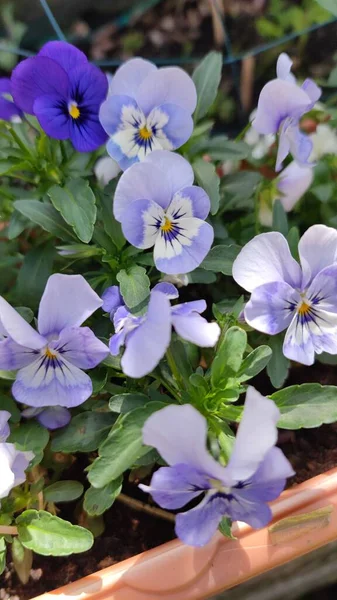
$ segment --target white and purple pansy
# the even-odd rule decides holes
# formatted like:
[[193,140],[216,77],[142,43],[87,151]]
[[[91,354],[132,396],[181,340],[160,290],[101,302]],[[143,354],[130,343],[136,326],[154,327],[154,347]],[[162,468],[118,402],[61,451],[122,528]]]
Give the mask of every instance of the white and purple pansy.
[[133,58],[122,65],[112,79],[107,100],[102,105],[100,111],[100,121],[110,138],[107,146],[107,150],[111,157],[116,160],[123,170],[127,169],[131,164],[143,160],[152,150],[172,150],[180,147],[189,139],[193,130],[193,121],[191,116],[196,106],[197,98],[196,89],[192,79],[182,69],[175,67],[167,67],[158,69],[152,62],[139,58]]
[[23,452],[16,449],[14,444],[5,442],[10,433],[8,422],[11,415],[6,411],[0,411],[0,463],[1,467],[0,490],[0,499],[7,497],[12,489],[26,480],[25,470],[26,470],[30,462],[34,457],[33,452]]
[[211,456],[206,447],[207,435],[207,420],[191,405],[169,406],[151,415],[143,427],[143,444],[154,447],[169,466],[159,468],[153,475],[149,486],[141,484],[139,487],[144,491],[150,493],[155,501],[165,509],[178,509],[204,494],[203,498],[197,506],[185,512],[177,514],[175,530],[177,535],[183,542],[192,546],[203,546],[210,541],[223,517],[245,522],[255,528],[262,528],[272,519],[272,512],[267,502],[277,498],[285,486],[286,479],[294,474],[293,469],[281,450],[275,447],[277,440],[277,424],[280,414],[274,403],[260,394],[250,386],[247,391],[245,406],[231,457],[227,466],[222,466]]
[[252,294],[244,310],[244,316],[247,323],[257,330],[273,336],[287,329],[283,346],[283,352],[286,357],[306,365],[314,364],[315,355],[324,352],[337,355],[337,230],[323,225],[314,225],[307,230],[300,240],[298,248],[301,267],[291,255],[287,241],[281,233],[273,232],[260,234],[251,240],[240,252],[233,265],[233,277],[238,284]]
[[163,357],[170,344],[172,325],[180,337],[201,347],[214,347],[220,335],[220,327],[215,323],[209,323],[199,314],[206,310],[206,302],[202,300],[179,304],[171,307],[170,300],[178,297],[178,292],[174,285],[163,282],[156,285],[150,293],[150,298],[146,314],[142,316],[136,316],[130,313],[124,305],[119,307],[114,314],[113,321],[116,333],[111,337],[109,345],[111,354],[115,356],[119,354],[121,347],[126,346],[121,361],[123,371],[128,377],[139,378],[151,373]]
[[0,316],[3,334],[0,344],[0,370],[18,370],[12,389],[13,396],[16,400],[29,406],[40,408],[56,406],[69,408],[79,405],[89,398],[92,392],[92,383],[90,377],[81,369],[93,369],[108,355],[108,349],[94,334],[88,327],[80,327],[83,322],[102,305],[102,301],[81,275],[72,275],[54,274],[49,278],[40,303],[38,318],[38,332],[32,328],[4,298],[0,297]]
[[284,160],[290,152],[300,165],[308,165],[313,146],[311,139],[300,131],[299,124],[300,118],[306,113],[310,111],[321,96],[321,89],[310,79],[306,79],[301,86],[297,85],[295,78],[291,73],[292,62],[287,54],[283,53],[279,56],[277,63],[277,78],[267,83],[261,91],[255,116],[252,125],[258,133],[267,135],[279,133],[279,144],[275,170],[280,171]]
[[198,267],[210,250],[214,237],[213,227],[205,222],[210,210],[210,199],[203,189],[193,184],[194,176],[192,167],[182,156],[165,151],[157,151],[152,153],[141,163],[134,165],[123,174],[118,183],[115,194],[113,208],[115,218],[121,222],[124,235],[129,242],[138,248],[146,249],[154,246],[154,259],[157,269],[163,273],[172,274],[188,273]]

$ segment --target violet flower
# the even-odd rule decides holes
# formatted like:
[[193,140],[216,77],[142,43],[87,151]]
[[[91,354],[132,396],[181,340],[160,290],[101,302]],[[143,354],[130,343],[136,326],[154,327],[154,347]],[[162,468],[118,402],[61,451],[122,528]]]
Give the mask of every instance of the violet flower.
[[0,463],[1,467],[0,490],[0,499],[7,497],[12,489],[26,480],[25,472],[30,462],[34,457],[33,452],[23,452],[16,449],[14,444],[5,442],[10,432],[7,422],[11,415],[6,411],[0,411]]
[[279,56],[277,63],[277,78],[267,83],[260,93],[256,115],[252,125],[257,132],[265,135],[279,133],[279,144],[275,170],[280,171],[284,160],[290,152],[300,165],[309,165],[309,158],[313,147],[311,139],[300,131],[299,120],[304,114],[310,111],[321,96],[321,89],[310,79],[306,79],[301,87],[297,85],[295,77],[290,73],[292,62],[287,54],[283,53]]
[[54,274],[49,278],[40,303],[38,318],[38,333],[0,296],[0,318],[6,337],[0,341],[0,370],[18,370],[12,389],[13,396],[16,400],[29,406],[41,408],[53,406],[74,407],[88,399],[92,392],[92,383],[90,377],[81,369],[90,369],[95,367],[108,355],[108,349],[94,334],[89,328],[80,326],[90,315],[102,305],[102,301],[81,275],[68,275]]
[[8,98],[12,95],[11,83],[10,79],[3,76],[0,80],[0,119],[4,120],[9,121],[21,120],[22,112],[18,106],[12,101]]
[[180,147],[189,139],[193,130],[193,121],[191,116],[196,106],[197,98],[196,89],[192,79],[182,69],[175,67],[167,67],[158,69],[152,62],[139,58],[133,58],[122,65],[113,77],[109,87],[109,96],[100,108],[100,120],[104,128],[110,137],[107,146],[107,150],[111,157],[115,159],[123,170],[127,169],[131,164],[143,160],[152,150],[172,150]]
[[178,297],[178,292],[172,284],[166,283],[158,283],[150,293],[150,298],[146,314],[142,316],[136,316],[130,313],[125,306],[118,307],[113,319],[115,330],[115,334],[111,337],[109,345],[110,351],[113,356],[118,355],[122,346],[126,346],[121,361],[122,370],[128,377],[139,378],[153,371],[163,357],[170,344],[172,325],[180,337],[190,342],[203,347],[214,347],[220,335],[220,327],[215,323],[209,323],[199,314],[206,309],[206,302],[202,300],[185,303],[171,307],[169,300]]
[[298,247],[301,267],[291,255],[287,241],[281,233],[273,232],[260,234],[244,246],[233,264],[233,277],[238,284],[252,294],[244,310],[245,321],[257,330],[273,336],[287,329],[282,350],[286,357],[306,365],[314,364],[315,355],[324,352],[337,355],[337,230],[323,225],[314,225],[305,232],[300,241]]
[[291,466],[281,450],[275,447],[277,440],[277,424],[280,414],[278,409],[272,401],[262,396],[251,386],[247,391],[245,406],[231,457],[227,466],[223,467],[209,453],[206,446],[207,436],[207,421],[192,405],[168,406],[150,416],[143,427],[143,444],[154,447],[169,466],[160,468],[153,474],[150,486],[138,485],[142,490],[151,494],[156,503],[166,509],[178,509],[205,493],[201,502],[195,507],[176,516],[175,534],[185,543],[194,546],[203,546],[210,541],[223,517],[245,522],[254,528],[264,527],[272,518],[272,512],[267,502],[277,498],[285,486],[286,478],[294,474]]
[[214,236],[213,228],[205,221],[210,209],[210,199],[203,189],[193,185],[194,176],[192,167],[182,156],[165,151],[157,151],[150,154],[142,163],[134,165],[123,174],[117,185],[113,207],[114,217],[121,222],[124,235],[129,242],[136,247],[145,249],[154,246],[154,261],[158,270],[168,274],[188,273],[198,267],[210,250]]
[[66,408],[61,406],[51,406],[43,408],[34,408],[30,407],[23,410],[21,415],[27,419],[36,417],[37,421],[44,427],[49,430],[55,430],[64,427],[69,423],[71,419],[71,415],[70,411]]
[[11,81],[13,97],[16,104],[24,112],[35,115],[46,134],[53,138],[61,140],[70,139],[77,151],[84,152],[94,151],[106,141],[106,136],[98,118],[99,107],[105,99],[108,91],[108,84],[106,76],[96,67],[89,63],[85,55],[75,47],[68,43],[60,41],[53,41],[45,44],[36,57],[29,58],[21,62],[13,71]]
[[121,295],[119,290],[119,286],[115,285],[109,287],[104,291],[102,295],[102,299],[103,303],[101,308],[105,312],[110,314],[110,319],[113,320],[114,315],[118,308],[125,305],[124,301]]

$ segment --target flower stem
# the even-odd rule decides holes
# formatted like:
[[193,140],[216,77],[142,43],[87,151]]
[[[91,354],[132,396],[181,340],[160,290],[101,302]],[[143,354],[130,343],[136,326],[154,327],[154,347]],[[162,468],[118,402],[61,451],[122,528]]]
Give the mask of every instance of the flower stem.
[[18,531],[17,527],[13,526],[0,526],[0,536],[7,535],[18,535]]
[[246,126],[244,128],[237,136],[235,139],[235,141],[239,141],[243,139],[245,135],[251,127],[251,122],[248,122]]
[[167,348],[166,355],[167,361],[173,376],[175,380],[179,387],[179,388],[184,389],[184,382],[178,367],[177,365],[173,354],[171,348]]
[[168,512],[159,508],[150,506],[150,505],[130,497],[122,493],[117,496],[116,500],[119,501],[133,509],[142,512],[153,515],[153,516],[161,518],[171,522],[175,522],[175,515]]
[[32,154],[31,152],[26,145],[25,145],[17,134],[12,127],[8,127],[8,130],[10,134],[22,151],[31,158],[32,158]]

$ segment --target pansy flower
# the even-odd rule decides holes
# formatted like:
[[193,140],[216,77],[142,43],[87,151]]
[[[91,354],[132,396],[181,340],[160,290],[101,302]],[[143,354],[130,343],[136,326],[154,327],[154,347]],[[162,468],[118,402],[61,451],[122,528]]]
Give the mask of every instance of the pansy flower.
[[49,406],[45,407],[39,408],[28,407],[22,411],[21,415],[27,419],[36,418],[39,423],[44,427],[49,430],[55,430],[59,428],[65,427],[71,420],[71,415],[70,411],[66,408],[61,406]]
[[25,470],[26,470],[30,462],[34,457],[33,452],[24,452],[17,450],[14,444],[5,442],[10,433],[10,431],[7,423],[11,415],[6,411],[0,411],[0,463],[1,467],[0,490],[0,499],[7,497],[12,489],[26,480]]
[[115,356],[119,354],[121,347],[126,346],[121,361],[122,370],[128,377],[139,378],[151,372],[160,362],[169,346],[171,338],[172,325],[179,336],[188,341],[202,347],[214,347],[220,335],[220,327],[215,323],[209,323],[199,315],[207,309],[205,300],[194,301],[176,305],[171,307],[170,300],[178,297],[178,291],[172,284],[163,282],[156,285],[150,293],[150,298],[146,314],[141,316],[134,315],[127,310],[126,306],[120,306],[114,314],[113,321],[116,333],[111,337],[109,345],[111,354]]
[[154,447],[169,466],[160,468],[153,474],[150,486],[142,485],[138,486],[144,491],[150,493],[157,504],[166,509],[178,509],[204,494],[203,500],[193,508],[177,515],[175,530],[178,537],[187,544],[194,546],[203,546],[210,541],[223,517],[245,522],[254,528],[264,527],[272,518],[272,512],[267,502],[277,498],[285,486],[286,478],[294,474],[292,467],[279,448],[274,447],[277,441],[277,424],[280,414],[278,409],[273,402],[262,396],[254,388],[248,387],[245,405],[232,453],[228,464],[225,468],[211,456],[206,447],[207,435],[207,420],[192,406],[187,404],[182,406],[168,406],[150,416],[143,427],[143,444]]
[[244,310],[244,317],[248,324],[259,331],[271,335],[287,330],[283,346],[283,352],[286,357],[306,365],[314,364],[315,355],[324,352],[337,355],[337,230],[321,225],[314,225],[307,230],[300,240],[298,248],[301,267],[292,256],[287,242],[283,235],[277,232],[263,233],[253,238],[240,252],[233,265],[233,277],[238,284],[252,294]]
[[9,78],[3,77],[0,80],[0,119],[4,120],[9,121],[21,120],[22,112],[18,106],[11,99],[12,95],[11,82]]
[[13,396],[16,400],[29,406],[40,408],[53,406],[74,407],[88,399],[92,392],[92,383],[90,377],[81,369],[93,369],[108,355],[108,349],[94,334],[89,328],[80,326],[88,317],[102,305],[102,301],[81,275],[70,275],[54,274],[49,278],[40,303],[38,318],[38,333],[7,302],[4,298],[0,297],[0,318],[5,335],[0,343],[0,370],[18,370],[12,389]]
[[135,58],[128,61],[118,69],[110,84],[108,98],[102,105],[100,111],[100,121],[110,138],[107,146],[107,150],[111,157],[115,159],[123,170],[127,169],[131,164],[142,160],[152,151],[161,149],[170,150],[178,148],[188,140],[193,130],[193,121],[191,116],[196,106],[197,98],[196,89],[192,79],[182,69],[175,67],[167,67],[158,69],[152,62],[139,58]]
[[291,73],[292,60],[283,52],[279,57],[277,63],[277,78],[267,83],[260,93],[256,115],[252,123],[255,130],[261,134],[274,134],[279,133],[279,144],[275,170],[280,171],[284,160],[290,152],[298,163],[307,166],[313,145],[311,139],[300,131],[299,121],[302,116],[311,110],[321,95],[321,89],[310,79],[306,79],[301,86],[297,85],[295,78]]
[[106,76],[96,67],[89,63],[85,55],[75,47],[68,43],[60,41],[54,41],[46,43],[36,57],[29,58],[21,62],[13,71],[11,81],[13,98],[17,106],[26,113],[35,115],[46,134],[53,138],[61,140],[70,139],[77,151],[88,152],[95,150],[106,141],[106,135],[98,119],[99,108],[106,97],[108,89],[108,82]]
[[210,209],[210,199],[203,189],[193,185],[194,176],[192,167],[182,156],[165,151],[157,151],[150,154],[142,163],[134,165],[123,174],[117,185],[113,207],[114,217],[121,222],[124,235],[129,242],[138,248],[146,249],[154,246],[154,261],[158,270],[168,274],[177,274],[190,272],[199,266],[211,248],[214,236],[213,228],[205,221]]

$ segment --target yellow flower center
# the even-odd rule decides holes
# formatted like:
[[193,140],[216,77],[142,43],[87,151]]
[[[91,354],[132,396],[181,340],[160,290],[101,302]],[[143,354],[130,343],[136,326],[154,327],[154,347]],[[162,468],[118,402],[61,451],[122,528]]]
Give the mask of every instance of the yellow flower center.
[[58,354],[52,351],[48,348],[45,350],[45,356],[50,359],[54,359],[57,355]]
[[80,115],[80,111],[76,103],[75,102],[71,102],[73,103],[70,103],[69,108],[68,108],[70,116],[74,119],[78,119]]
[[173,227],[173,224],[166,216],[164,222],[161,226],[161,230],[165,232],[169,232],[172,231]]
[[298,315],[303,316],[309,313],[311,309],[311,307],[307,302],[303,301],[302,300],[302,304],[297,308]]
[[139,129],[139,135],[142,139],[146,140],[151,138],[152,136],[152,131],[145,126]]

